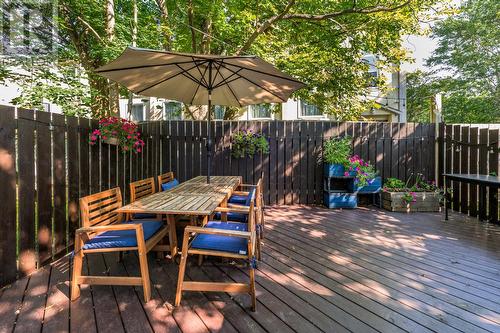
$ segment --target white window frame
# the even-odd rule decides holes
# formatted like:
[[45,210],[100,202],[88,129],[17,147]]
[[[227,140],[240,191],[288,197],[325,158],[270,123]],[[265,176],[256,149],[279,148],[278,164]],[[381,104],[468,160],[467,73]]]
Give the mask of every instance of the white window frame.
[[[174,101],[168,101],[168,100],[163,102],[163,120],[182,120],[183,111],[182,108],[182,103]],[[180,113],[177,119],[172,119],[167,117],[167,104],[169,103],[178,104],[181,108]]]
[[[132,110],[130,110],[130,116],[132,120],[137,122],[146,121],[145,108],[145,104],[141,102],[139,103],[133,103],[132,106]],[[142,120],[138,120],[133,118],[133,112],[134,106],[140,106],[138,105],[142,106]]]
[[[303,113],[303,109],[304,103],[307,104],[309,104],[305,101],[300,100],[299,104],[299,108],[298,112],[299,112],[298,118],[300,119],[305,118],[309,119],[312,118],[318,119],[322,119],[326,118],[325,114],[321,112],[321,110],[315,104],[316,107],[321,113],[317,115],[304,115]],[[311,105],[313,105],[312,103]]]
[[[256,105],[260,105],[262,104],[249,105],[248,109],[249,117],[250,119],[259,120],[272,120],[273,118],[273,114],[271,108],[275,104],[269,103],[268,103],[270,106],[269,112],[269,117],[254,117],[254,113],[253,109]],[[268,104],[266,103],[261,103],[264,104]]]

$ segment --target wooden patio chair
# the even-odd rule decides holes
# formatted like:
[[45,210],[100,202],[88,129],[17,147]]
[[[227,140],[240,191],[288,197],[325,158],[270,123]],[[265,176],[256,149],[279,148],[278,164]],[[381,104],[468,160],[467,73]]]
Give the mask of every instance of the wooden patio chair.
[[168,172],[158,176],[158,184],[159,190],[165,191],[174,187],[178,185],[179,181],[178,180],[174,178],[174,176],[173,172]]
[[[129,184],[130,188],[130,201],[131,203],[137,200],[155,193],[155,186],[154,177],[136,181]],[[161,216],[159,215],[147,213],[136,213],[134,214],[127,214],[127,220],[132,219],[136,220],[137,219],[156,219],[161,220]]]
[[[149,301],[151,296],[151,290],[147,257],[149,251],[164,250],[155,248],[157,243],[168,234],[168,228],[162,221],[154,220],[139,220],[123,222],[123,214],[115,211],[122,206],[122,200],[120,188],[115,188],[84,197],[80,199],[80,208],[82,227],[75,231],[74,255],[71,288],[71,300],[76,300],[80,295],[80,284],[143,286],[145,303]],[[140,270],[140,277],[106,276],[85,276],[81,274],[84,255],[95,253],[133,251],[138,251]]]
[[256,185],[248,184],[240,184],[236,191],[234,191],[228,201],[229,206],[236,205],[241,205],[248,206],[249,202],[249,198],[251,195],[251,189],[255,190],[255,200],[254,198],[256,221],[257,232],[260,239],[264,239],[264,232],[265,222],[264,211],[263,188],[263,172]]
[[[252,303],[251,310],[255,311],[256,304],[255,281],[255,261],[254,250],[257,239],[254,218],[254,206],[252,202],[250,206],[238,208],[220,207],[216,209],[217,212],[228,213],[239,213],[248,215],[248,223],[212,221],[206,223],[203,227],[187,226],[184,231],[182,250],[175,301],[175,305],[179,306],[183,291],[208,291],[225,292],[246,293],[250,294]],[[249,264],[249,283],[204,282],[200,281],[184,281],[184,277],[188,255],[194,255],[205,256],[214,256],[248,260]]]

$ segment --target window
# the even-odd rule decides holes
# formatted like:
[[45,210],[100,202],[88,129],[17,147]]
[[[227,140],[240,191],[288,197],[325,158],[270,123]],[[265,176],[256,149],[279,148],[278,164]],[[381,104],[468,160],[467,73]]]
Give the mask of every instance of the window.
[[314,104],[310,104],[304,101],[301,101],[301,115],[302,117],[307,116],[323,116],[323,114],[319,108],[315,105]]
[[134,104],[132,105],[131,116],[131,120],[137,122],[144,121],[144,104],[140,103],[141,104]]
[[224,119],[225,111],[225,107],[223,106],[217,105],[215,106],[214,107],[214,119],[217,120],[222,120]]
[[164,120],[179,120],[181,119],[182,111],[182,104],[178,102],[174,102],[170,101],[171,102],[165,102],[164,105]]
[[250,108],[252,118],[271,118],[272,109],[271,104],[265,103],[267,104],[263,104],[251,105]]
[[375,69],[375,71],[371,71],[367,72],[366,76],[367,82],[367,86],[370,87],[375,87],[377,86],[378,78],[378,73]]

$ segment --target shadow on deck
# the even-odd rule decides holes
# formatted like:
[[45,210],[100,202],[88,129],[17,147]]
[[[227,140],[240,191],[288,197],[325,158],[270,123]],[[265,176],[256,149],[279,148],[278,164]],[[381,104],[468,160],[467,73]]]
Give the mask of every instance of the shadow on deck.
[[[460,214],[452,214],[450,221],[444,222],[440,214],[425,213],[411,214],[390,213],[373,208],[339,211],[313,207],[271,207],[266,210],[267,221],[262,260],[257,271],[258,312],[249,312],[249,296],[220,293],[184,293],[182,307],[172,308],[176,285],[177,265],[150,257],[150,270],[153,283],[153,300],[144,305],[141,288],[97,286],[83,288],[80,299],[70,304],[68,297],[70,268],[68,256],[0,291],[0,332],[125,332],[293,332],[404,332],[500,332],[500,227],[484,224]],[[190,266],[187,270],[188,279],[217,280],[247,280],[246,270],[233,264],[210,261],[201,266]],[[138,275],[138,266],[135,254],[128,254],[123,263],[117,263],[115,255],[90,255],[90,265],[84,266],[93,274],[113,274]]]

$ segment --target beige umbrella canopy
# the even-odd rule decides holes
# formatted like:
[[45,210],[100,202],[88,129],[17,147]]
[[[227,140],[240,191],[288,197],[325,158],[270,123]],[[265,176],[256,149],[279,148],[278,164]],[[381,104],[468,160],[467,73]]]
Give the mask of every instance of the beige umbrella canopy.
[[285,102],[292,92],[305,85],[277,69],[269,63],[255,56],[226,56],[190,54],[134,48],[129,47],[115,60],[97,69],[97,73],[121,84],[137,94],[146,96],[161,97],[179,101],[186,104],[207,105],[209,89],[212,93],[212,104],[230,106],[243,106],[253,104],[279,102]]
[[[291,93],[298,89],[302,88],[304,84],[279,70],[269,63],[255,56],[233,56],[199,55],[128,47],[117,59],[95,70],[98,74],[123,85],[133,92],[140,95],[166,98],[194,105],[207,105],[210,111],[212,104],[228,106],[242,106],[261,103],[286,102]],[[211,159],[211,112],[208,112],[208,139],[207,143],[208,159],[208,174],[207,181],[209,182]]]

